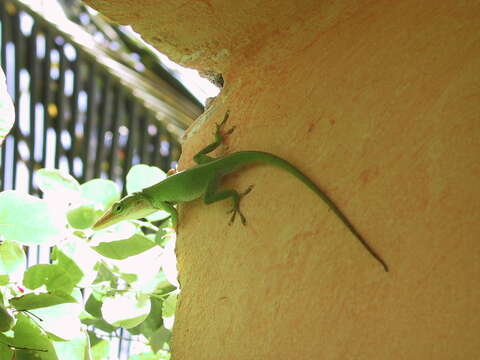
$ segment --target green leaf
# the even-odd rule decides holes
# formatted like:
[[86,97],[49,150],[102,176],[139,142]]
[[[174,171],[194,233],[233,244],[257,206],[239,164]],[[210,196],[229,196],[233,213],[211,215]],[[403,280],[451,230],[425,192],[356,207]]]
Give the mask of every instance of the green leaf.
[[72,278],[66,269],[56,264],[39,264],[31,267],[25,272],[23,282],[26,287],[33,290],[45,285],[50,292],[60,292],[70,294],[78,281]]
[[114,297],[105,298],[101,309],[103,318],[110,324],[128,329],[136,326],[145,320],[150,312],[151,307],[150,298],[146,295],[142,295],[136,296],[130,292],[125,294],[117,295]]
[[[51,342],[46,335],[30,318],[23,314],[19,314],[17,322],[13,329],[14,333],[14,337],[9,339],[8,343],[13,346],[26,348],[35,350],[25,350],[17,349],[15,352],[16,360],[30,360],[34,359],[43,360],[60,360],[57,356]],[[44,351],[34,351],[36,350],[42,350]]]
[[[85,241],[80,240],[77,238],[71,238],[70,240],[63,242],[56,247],[57,251],[66,257],[59,265],[66,269],[70,276],[76,280],[80,279],[76,285],[78,287],[89,287],[98,274],[94,269],[95,265],[100,258],[100,256],[94,251],[91,248]],[[65,259],[71,259],[73,269],[69,268],[69,262]],[[59,259],[63,258],[61,255]]]
[[[52,259],[56,260],[56,264],[70,280],[71,284],[75,287],[83,277],[83,272],[77,264],[76,262],[71,259],[71,257],[67,256],[60,248],[56,247],[52,253]],[[56,288],[51,288],[50,291],[60,291],[68,293],[72,292],[66,289]]]
[[81,317],[81,322],[86,325],[92,326],[97,329],[101,330],[107,333],[112,333],[118,328],[117,326],[113,326],[105,321],[106,320],[100,319],[87,317],[83,317],[82,319]]
[[177,301],[177,293],[173,293],[168,296],[163,303],[162,312],[162,316],[165,318],[173,316],[175,313]]
[[158,295],[162,295],[170,293],[177,289],[177,287],[173,285],[168,281],[164,280],[166,281],[161,281],[158,285],[155,291],[155,294]]
[[89,336],[89,341],[92,347],[96,345],[97,344],[103,340],[99,337],[97,335],[94,331],[87,330],[88,338]]
[[[177,288],[169,283],[166,279],[164,272],[160,270],[160,272],[155,266],[155,274],[151,275],[152,274],[146,274],[145,281],[142,283],[138,283],[134,285],[139,287],[143,293],[151,293],[161,297],[163,301],[163,296],[175,290]],[[156,262],[161,262],[158,258]]]
[[83,277],[83,272],[71,258],[67,256],[58,248],[54,248],[52,255],[52,259],[56,260],[56,264],[41,264],[30,267],[24,274],[24,285],[33,290],[45,285],[49,291],[70,294],[74,288]]
[[102,179],[93,179],[81,185],[81,191],[83,198],[95,203],[102,205],[104,209],[109,207],[116,201],[120,199],[120,193],[116,185],[113,181]]
[[158,329],[163,326],[162,309],[163,301],[159,299],[153,297],[149,300],[151,300],[151,309],[149,314],[147,318],[141,323],[135,327],[128,330],[130,333],[136,335],[141,334],[148,338],[148,337],[152,336],[154,332]]
[[40,294],[29,293],[18,297],[11,298],[9,301],[12,306],[19,311],[36,309],[41,308],[48,307],[60,304],[69,303],[76,303],[76,299],[69,295],[63,294],[40,293]]
[[45,169],[41,169],[36,172],[36,182],[41,190],[45,193],[50,192],[54,192],[63,196],[74,197],[78,197],[80,190],[80,185],[73,176],[60,170],[56,169],[50,170]]
[[6,240],[15,241],[25,245],[40,244],[52,244],[64,238],[66,222],[64,216],[48,206],[47,202],[29,195],[10,190],[0,193],[0,233]]
[[72,340],[82,335],[81,324],[79,317],[83,307],[76,303],[64,303],[56,305],[29,310],[33,314],[42,320],[41,325],[44,330],[49,333],[50,337],[56,341]]
[[0,332],[6,332],[12,329],[15,324],[15,319],[11,312],[12,311],[7,310],[1,303],[0,305]]
[[98,262],[95,266],[94,268],[97,272],[97,276],[94,282],[94,284],[105,282],[109,283],[111,288],[117,288],[118,279],[112,271],[108,268],[104,262]]
[[96,360],[104,359],[108,359],[110,352],[110,343],[109,341],[98,338],[93,332],[88,332],[90,338],[92,358]]
[[130,194],[134,192],[137,192],[145,188],[153,185],[165,179],[166,175],[161,169],[143,164],[139,164],[132,167],[127,174],[126,179],[126,183],[127,193]]
[[88,336],[84,332],[81,336],[68,341],[57,342],[53,342],[54,347],[56,351],[58,357],[62,360],[87,360],[92,359],[90,355],[89,342]]
[[93,249],[103,256],[114,259],[120,260],[125,259],[131,256],[137,255],[150,249],[156,245],[154,241],[151,240],[145,236],[140,234],[136,234],[128,239],[108,242],[103,242],[96,246],[91,248]]
[[95,209],[95,206],[92,204],[85,204],[78,207],[72,209],[67,212],[67,218],[68,222],[73,228],[83,230],[91,227],[94,223],[98,217],[102,212]]
[[15,120],[15,111],[13,103],[11,98],[8,93],[7,88],[5,76],[1,68],[0,69],[0,147],[13,125]]
[[13,350],[12,350],[6,345],[8,342],[8,338],[2,335],[1,337],[0,335],[0,359],[3,359],[8,360],[13,359]]
[[137,281],[138,279],[138,275],[133,273],[120,273],[119,277],[124,280],[129,284],[130,284]]
[[[0,286],[4,286],[8,284],[10,280],[8,275],[0,275]],[[1,300],[2,296],[1,298],[1,292],[0,295],[0,302],[1,304]]]
[[97,318],[102,318],[101,308],[102,304],[102,303],[97,297],[94,292],[92,292],[89,297],[86,303],[85,304],[85,311],[86,311],[93,316]]
[[168,344],[170,340],[172,335],[171,331],[162,326],[162,327],[156,330],[150,338],[150,347],[151,345],[153,352],[157,352],[162,349],[166,343]]
[[20,269],[24,269],[26,266],[26,258],[25,253],[21,245],[16,242],[12,241],[6,241],[0,245],[0,274],[9,274],[14,272]]

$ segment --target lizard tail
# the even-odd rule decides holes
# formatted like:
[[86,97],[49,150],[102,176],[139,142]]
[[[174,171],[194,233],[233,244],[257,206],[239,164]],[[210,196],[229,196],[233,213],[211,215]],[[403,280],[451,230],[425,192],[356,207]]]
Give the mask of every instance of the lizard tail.
[[320,197],[335,214],[351,232],[361,243],[364,247],[383,267],[387,273],[389,270],[387,265],[383,260],[368,244],[347,218],[340,210],[334,202],[314,183],[307,176],[287,161],[277,156],[270,153],[257,151],[241,151],[233,154],[239,157],[239,163],[245,163],[243,164],[259,162],[273,165],[286,171],[294,176],[308,187],[319,197]]

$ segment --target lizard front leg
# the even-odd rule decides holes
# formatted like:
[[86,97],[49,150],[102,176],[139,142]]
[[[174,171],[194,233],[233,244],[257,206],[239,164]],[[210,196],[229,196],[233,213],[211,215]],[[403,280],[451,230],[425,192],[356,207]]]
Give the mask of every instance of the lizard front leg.
[[169,214],[172,221],[173,228],[176,228],[178,221],[178,213],[173,203],[168,202],[164,201],[156,201],[152,202],[152,204],[156,209],[165,211]]
[[213,151],[221,145],[225,136],[231,134],[235,128],[233,127],[227,131],[223,135],[221,131],[223,127],[228,119],[229,115],[229,110],[225,114],[224,118],[220,124],[216,124],[216,131],[214,135],[215,140],[200,151],[192,158],[197,164],[201,164],[209,162],[215,159],[211,156],[205,155]]

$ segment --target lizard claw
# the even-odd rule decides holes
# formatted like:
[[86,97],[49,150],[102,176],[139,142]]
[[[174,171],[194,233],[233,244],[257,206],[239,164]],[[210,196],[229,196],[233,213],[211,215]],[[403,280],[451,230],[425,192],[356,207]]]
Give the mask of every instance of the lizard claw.
[[240,203],[240,201],[243,197],[249,193],[250,193],[254,186],[250,185],[243,193],[239,194],[239,198],[238,203],[233,208],[228,211],[227,210],[227,214],[232,213],[232,215],[229,222],[229,226],[233,224],[237,213],[239,214],[241,221],[243,225],[246,225],[246,219],[242,212],[241,212],[239,207]]
[[226,212],[228,213],[226,214],[233,213],[230,219],[228,224],[229,224],[230,227],[234,222],[236,217],[237,212],[239,214],[242,224],[242,225],[246,225],[246,220],[245,216],[241,213],[239,209],[232,209]]
[[254,187],[254,185],[250,185],[241,195],[240,193],[240,198],[241,198],[251,192]]
[[227,211],[227,214],[232,213],[233,211],[233,213],[228,223],[229,226],[231,226],[234,222],[236,215],[237,211],[234,209],[229,210],[231,211]]

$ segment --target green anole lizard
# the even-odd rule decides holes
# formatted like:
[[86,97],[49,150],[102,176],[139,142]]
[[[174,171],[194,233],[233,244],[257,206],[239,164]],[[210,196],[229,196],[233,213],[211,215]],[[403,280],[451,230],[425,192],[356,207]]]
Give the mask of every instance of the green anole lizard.
[[[228,118],[228,111],[222,122],[216,125],[215,141],[207,146],[193,157],[197,165],[189,169],[172,174],[159,183],[127,196],[115,203],[109,208],[91,228],[95,230],[102,229],[124,220],[133,219],[139,219],[149,215],[159,210],[167,211],[171,216],[174,227],[177,222],[177,212],[174,206],[176,203],[192,201],[203,196],[205,204],[209,204],[226,199],[231,198],[233,205],[230,211],[232,213],[230,224],[234,222],[237,213],[242,223],[246,225],[246,220],[239,207],[241,198],[251,190],[251,185],[245,192],[240,193],[232,189],[217,191],[217,187],[222,177],[237,170],[243,166],[255,163],[266,163],[282,169],[296,177],[322,199],[371,255],[388,271],[387,265],[381,258],[368,244],[330,198],[299,170],[285,160],[269,153],[257,151],[240,151],[216,158],[206,155],[219,147],[223,140],[223,136],[221,130]],[[231,128],[225,135],[230,134],[235,128]]]

